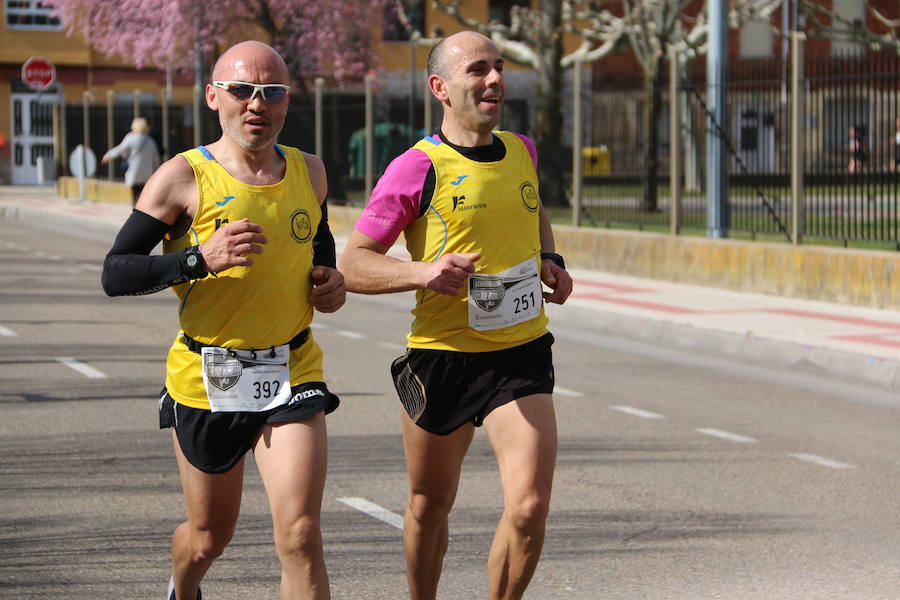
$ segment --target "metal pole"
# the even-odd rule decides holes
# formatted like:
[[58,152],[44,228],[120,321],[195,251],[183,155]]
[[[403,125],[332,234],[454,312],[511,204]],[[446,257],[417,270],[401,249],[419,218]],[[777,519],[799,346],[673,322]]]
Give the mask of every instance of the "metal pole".
[[86,148],[90,147],[90,103],[92,95],[90,91],[85,91],[83,94],[83,144]]
[[681,107],[679,87],[679,59],[675,45],[669,47],[669,116],[670,178],[670,231],[672,235],[679,235],[681,227],[682,179],[683,169],[683,160],[680,130],[681,118]]
[[725,80],[725,73],[727,62],[727,0],[708,0],[709,28],[709,45],[707,59],[707,96],[709,109],[707,133],[707,162],[708,166],[707,179],[708,237],[719,238],[727,237],[729,228],[726,147],[724,137],[727,131],[727,110]]
[[368,204],[373,186],[373,137],[374,133],[373,114],[373,83],[374,77],[370,74],[365,75],[365,185],[365,194],[366,204]]
[[[108,90],[106,94],[107,114],[107,148],[110,149],[115,146],[114,125],[114,106],[115,94],[113,90]],[[107,164],[107,180],[113,181],[115,170],[115,159],[111,158]]]
[[805,227],[804,182],[805,100],[803,75],[804,63],[803,58],[805,34],[801,32],[791,32],[791,144],[791,197],[792,219],[792,240],[795,245],[801,245]]
[[314,97],[315,117],[315,154],[321,158],[324,152],[323,143],[323,102],[324,78],[316,76],[315,81]]
[[409,91],[410,93],[408,101],[408,125],[409,129],[408,140],[408,144],[413,145],[415,138],[415,104],[417,87],[415,82],[416,76],[416,47],[419,35],[418,32],[414,32],[410,37],[408,46],[409,50]]
[[573,163],[572,172],[572,224],[577,227],[580,225],[582,194],[582,178],[583,172],[582,147],[583,129],[582,116],[582,104],[581,99],[583,70],[581,59],[576,59],[573,68],[573,102],[572,125],[572,159]]
[[163,95],[162,108],[162,128],[163,160],[167,160],[171,155],[170,130],[169,113],[169,108],[172,103],[173,93],[173,81],[172,68],[167,66],[166,73],[166,87]]
[[203,61],[199,38],[199,17],[197,23],[197,39],[194,46],[194,78],[193,101],[194,141],[194,146],[197,147],[202,144],[203,135],[201,119],[201,108],[200,104],[203,93]]
[[140,117],[140,101],[141,89],[134,89],[132,93],[133,95],[133,118],[135,119]]
[[64,155],[64,150],[61,131],[62,125],[62,118],[61,113],[64,108],[62,101],[52,104],[52,111],[53,149],[55,159],[59,169],[58,174],[60,176],[65,175],[63,155]]

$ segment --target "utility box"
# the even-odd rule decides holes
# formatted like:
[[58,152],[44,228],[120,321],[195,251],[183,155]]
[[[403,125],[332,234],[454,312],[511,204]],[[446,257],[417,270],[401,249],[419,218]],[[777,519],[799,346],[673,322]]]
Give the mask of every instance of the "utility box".
[[584,176],[594,176],[609,175],[611,172],[611,154],[607,147],[605,145],[597,147],[586,147],[582,148],[582,172]]

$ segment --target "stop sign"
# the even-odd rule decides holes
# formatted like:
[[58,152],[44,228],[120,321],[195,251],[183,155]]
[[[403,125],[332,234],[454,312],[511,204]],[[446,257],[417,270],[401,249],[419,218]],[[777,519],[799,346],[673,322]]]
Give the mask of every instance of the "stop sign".
[[47,59],[43,57],[31,57],[22,65],[22,80],[32,89],[39,91],[46,90],[56,79],[55,66]]

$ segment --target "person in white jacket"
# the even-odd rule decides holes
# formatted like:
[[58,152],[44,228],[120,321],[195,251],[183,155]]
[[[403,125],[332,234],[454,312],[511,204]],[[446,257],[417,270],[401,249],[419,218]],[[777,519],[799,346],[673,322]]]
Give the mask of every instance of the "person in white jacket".
[[135,204],[146,182],[160,165],[160,159],[157,145],[149,133],[149,126],[147,120],[139,117],[132,121],[131,130],[123,139],[121,143],[108,151],[101,159],[101,163],[107,164],[110,159],[123,158],[127,161],[127,167],[124,178],[126,183],[132,190],[132,205]]

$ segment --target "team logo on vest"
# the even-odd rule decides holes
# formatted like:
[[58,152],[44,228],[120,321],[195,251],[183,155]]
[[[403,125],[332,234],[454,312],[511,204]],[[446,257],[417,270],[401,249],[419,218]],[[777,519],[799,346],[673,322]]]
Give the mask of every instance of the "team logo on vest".
[[488,207],[486,203],[482,202],[471,204],[467,203],[465,195],[452,196],[453,207],[452,212],[458,211],[463,211],[479,209]]
[[295,240],[301,243],[309,241],[312,235],[312,225],[309,213],[305,210],[299,209],[292,214],[291,221],[291,233]]
[[217,388],[223,391],[227,390],[235,385],[238,381],[242,373],[242,366],[239,358],[218,354],[205,355],[205,366],[207,378],[210,383]]
[[525,181],[520,187],[520,191],[524,206],[531,212],[537,211],[538,207],[538,196],[536,191],[531,182]]
[[491,312],[500,306],[505,294],[505,287],[502,279],[496,278],[491,278],[471,277],[469,295],[472,300],[478,307],[487,312]]

